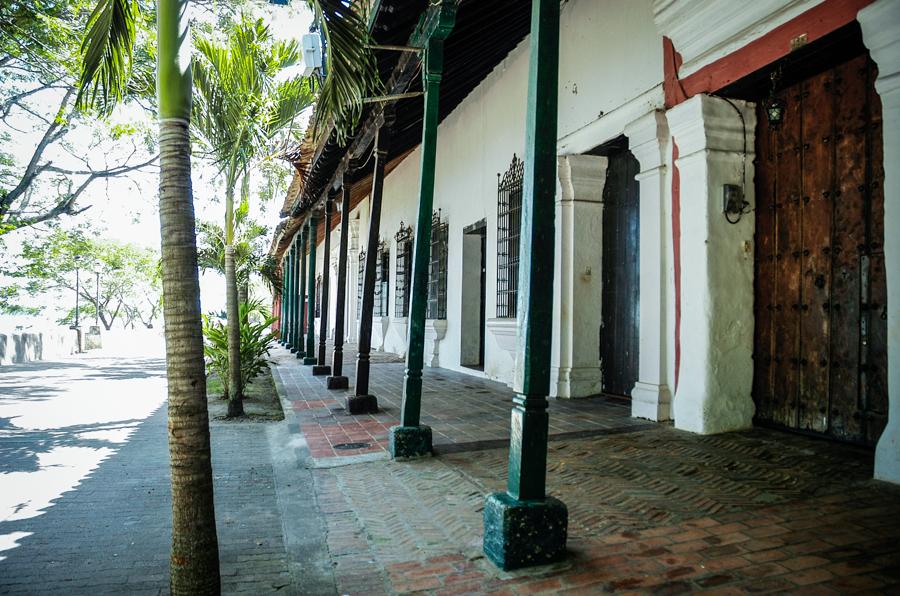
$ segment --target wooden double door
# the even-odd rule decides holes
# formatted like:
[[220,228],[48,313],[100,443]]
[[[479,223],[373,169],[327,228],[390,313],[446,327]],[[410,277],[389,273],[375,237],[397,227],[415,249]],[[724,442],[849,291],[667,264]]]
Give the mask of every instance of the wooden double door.
[[877,70],[866,53],[788,87],[778,94],[785,107],[782,123],[770,127],[761,101],[758,111],[756,181],[755,330],[753,395],[757,421],[825,435],[847,442],[873,445],[883,430],[887,414],[887,300],[883,245],[884,213],[881,105],[873,85]]

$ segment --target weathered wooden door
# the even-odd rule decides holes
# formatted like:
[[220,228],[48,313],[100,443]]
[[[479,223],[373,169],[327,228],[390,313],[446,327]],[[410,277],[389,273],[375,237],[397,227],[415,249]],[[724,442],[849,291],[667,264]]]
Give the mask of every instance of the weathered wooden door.
[[873,445],[885,426],[887,410],[886,289],[883,247],[883,179],[881,103],[874,89],[875,67],[866,54],[786,88],[780,95],[785,107],[783,123],[771,128],[761,107],[758,112],[756,179],[756,237],[754,393],[757,420],[790,428],[824,434],[848,442]]
[[608,155],[608,172],[603,194],[602,266],[602,281],[600,347],[602,389],[604,393],[629,397],[638,376],[639,300],[639,185],[635,178],[640,165],[628,150],[618,150]]

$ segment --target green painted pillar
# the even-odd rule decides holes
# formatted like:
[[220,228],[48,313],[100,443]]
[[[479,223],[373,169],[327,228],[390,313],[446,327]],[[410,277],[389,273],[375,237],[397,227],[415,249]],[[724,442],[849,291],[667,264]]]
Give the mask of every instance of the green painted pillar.
[[315,355],[315,317],[316,295],[316,253],[318,218],[318,212],[311,212],[309,220],[308,242],[309,248],[307,284],[306,348],[306,356],[302,362],[306,365],[316,365],[318,360]]
[[308,236],[308,225],[305,225],[298,234],[298,249],[295,267],[296,283],[295,281],[294,331],[296,340],[294,345],[297,349],[297,359],[303,359],[307,355],[304,347],[305,341],[305,283],[306,261],[306,248]]
[[279,343],[285,346],[286,340],[286,331],[287,327],[286,318],[286,301],[288,297],[287,288],[287,253],[285,253],[281,260],[281,275],[282,279],[281,288],[281,292],[279,308]]
[[522,325],[519,350],[523,358],[522,393],[516,396],[512,413],[507,492],[488,495],[484,509],[484,552],[491,561],[505,570],[553,562],[564,558],[567,533],[567,509],[563,502],[545,495],[548,424],[548,408],[553,302],[555,208],[560,0],[532,0],[528,102],[526,118],[526,153],[520,252],[519,309]]
[[292,270],[293,247],[290,247],[285,253],[282,272],[284,280],[282,302],[282,335],[283,343],[286,347],[290,347],[291,343],[290,331],[291,327],[292,306],[291,302]]
[[425,325],[428,296],[428,279],[436,158],[440,87],[443,72],[444,42],[454,28],[457,2],[445,0],[439,4],[432,4],[424,22],[429,29],[425,43],[423,76],[424,106],[419,206],[414,246],[406,363],[402,397],[400,425],[390,428],[389,449],[393,458],[405,458],[429,455],[433,446],[431,428],[420,424]]

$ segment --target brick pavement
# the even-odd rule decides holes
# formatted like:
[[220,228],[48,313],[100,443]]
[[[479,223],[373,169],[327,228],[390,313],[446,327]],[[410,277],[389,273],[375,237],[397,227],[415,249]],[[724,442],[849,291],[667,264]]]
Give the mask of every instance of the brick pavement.
[[819,594],[846,593],[900,593],[900,488],[872,480],[872,452],[764,429],[713,436],[700,436],[629,420],[624,404],[595,400],[551,403],[551,424],[557,434],[548,452],[548,491],[566,502],[570,511],[568,560],[556,565],[510,572],[498,571],[481,553],[483,495],[504,487],[506,468],[508,431],[499,427],[500,418],[508,422],[511,392],[500,385],[446,371],[426,371],[423,416],[434,429],[439,456],[407,462],[351,455],[329,464],[337,453],[325,451],[320,433],[335,442],[361,438],[364,432],[377,444],[395,416],[403,368],[388,364],[373,366],[385,412],[377,416],[349,417],[338,410],[344,392],[329,392],[305,367],[280,359],[276,374],[287,401],[293,405],[291,431],[303,437],[315,455],[310,459],[318,509],[324,520],[328,550],[339,594],[425,593],[429,594],[636,593],[671,594],[697,592],[724,594],[780,592]]
[[[50,476],[63,477],[77,469],[66,491],[51,496],[54,500],[23,518],[6,511],[0,521],[0,536],[17,536],[19,545],[0,552],[0,594],[163,594],[168,592],[168,561],[171,532],[171,509],[165,405],[164,364],[162,359],[115,360],[83,358],[71,361],[4,368],[0,382],[0,483],[7,498],[16,486],[19,510],[37,499],[50,478],[33,476],[46,469]],[[293,589],[276,498],[276,486],[265,424],[212,423],[212,444],[223,593],[292,593]],[[90,458],[93,451],[101,453],[93,469],[76,468],[79,461]],[[76,459],[66,461],[47,459],[50,454],[75,453]],[[85,416],[104,421],[94,424],[82,423]],[[23,477],[26,482],[12,485],[13,479]]]
[[[308,366],[300,365],[295,357],[282,348],[273,351],[274,373],[282,394],[296,414],[297,429],[307,440],[312,457],[318,459],[377,453],[386,454],[389,428],[399,423],[404,364],[392,355],[380,353],[373,355],[370,377],[370,391],[378,397],[380,411],[376,414],[350,416],[344,409],[346,397],[352,395],[355,378],[355,347],[351,344],[345,350],[345,373],[350,381],[350,390],[327,390],[323,377],[313,377]],[[426,368],[423,375],[422,424],[432,426],[435,451],[441,453],[498,447],[506,443],[509,435],[509,416],[513,392],[503,384],[449,370]],[[550,429],[551,440],[639,430],[654,425],[630,417],[630,405],[623,400],[607,399],[552,401]],[[363,442],[365,447],[345,448]]]

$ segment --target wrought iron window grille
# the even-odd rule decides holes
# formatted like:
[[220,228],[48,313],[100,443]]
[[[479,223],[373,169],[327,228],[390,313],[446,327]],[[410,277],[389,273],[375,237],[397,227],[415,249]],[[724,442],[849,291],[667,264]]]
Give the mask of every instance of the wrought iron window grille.
[[374,316],[381,317],[388,317],[389,287],[390,261],[390,253],[389,246],[382,240],[378,246],[378,250],[376,254],[376,278],[374,302]]
[[511,164],[505,174],[498,173],[497,234],[497,284],[496,317],[501,318],[515,318],[517,313],[520,249],[521,217],[524,174],[524,162],[514,154]]
[[315,317],[321,317],[322,288],[322,276],[323,275],[319,274],[316,279],[316,292]]
[[395,237],[397,247],[396,258],[395,285],[395,317],[407,317],[409,312],[410,292],[411,285],[413,234],[412,228],[401,221],[400,228]]
[[430,251],[427,316],[428,319],[447,319],[447,300],[448,257],[449,223],[441,218],[441,210],[433,212]]
[[358,257],[358,277],[357,300],[357,304],[356,315],[357,319],[361,319],[362,309],[362,303],[364,286],[366,251],[360,251]]

